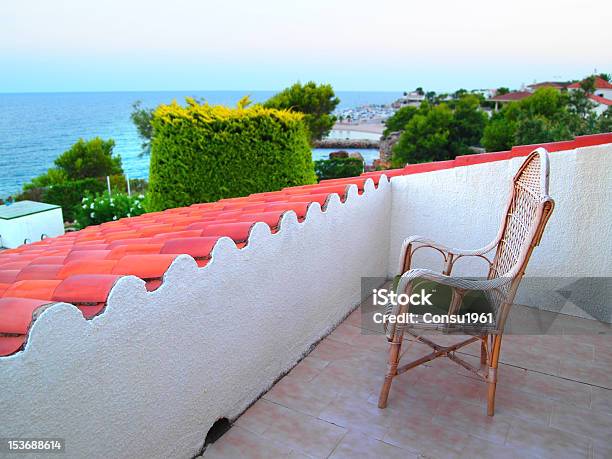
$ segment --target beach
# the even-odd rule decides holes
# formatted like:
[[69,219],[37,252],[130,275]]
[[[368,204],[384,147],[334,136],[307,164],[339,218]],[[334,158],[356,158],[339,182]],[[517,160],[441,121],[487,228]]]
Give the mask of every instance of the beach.
[[385,127],[382,121],[373,120],[368,122],[350,123],[337,122],[334,126],[333,130],[342,131],[351,131],[369,133],[374,134],[378,134],[382,135]]

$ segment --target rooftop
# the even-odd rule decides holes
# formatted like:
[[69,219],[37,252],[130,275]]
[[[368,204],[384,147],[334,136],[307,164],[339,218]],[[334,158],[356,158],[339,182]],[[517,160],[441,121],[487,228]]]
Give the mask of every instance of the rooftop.
[[498,95],[493,97],[489,99],[490,101],[503,102],[516,101],[524,99],[532,95],[532,93],[528,91],[514,91],[502,95]]
[[[598,89],[612,89],[612,84],[602,78],[596,75],[595,80],[595,88]],[[569,85],[568,88],[571,89],[577,89],[581,87],[581,82],[576,82],[574,83]]]
[[608,99],[607,98],[595,95],[589,95],[589,99],[599,104],[608,105],[608,106],[612,105],[612,100]]
[[9,220],[50,210],[59,208],[60,206],[43,203],[24,200],[16,202],[9,205],[0,205],[0,219]]

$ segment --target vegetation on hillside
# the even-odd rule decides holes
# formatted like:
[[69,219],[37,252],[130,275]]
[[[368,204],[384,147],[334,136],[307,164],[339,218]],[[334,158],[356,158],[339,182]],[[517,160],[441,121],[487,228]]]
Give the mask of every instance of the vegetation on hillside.
[[[470,152],[473,147],[483,147],[488,151],[504,151],[515,145],[533,144],[571,139],[576,136],[612,131],[612,107],[598,116],[593,109],[595,105],[588,97],[595,91],[595,75],[580,81],[581,88],[569,91],[546,87],[538,89],[530,96],[520,101],[507,103],[499,110],[492,113],[490,117],[485,114],[485,110],[494,107],[481,95],[461,89],[452,94],[431,94],[417,87],[417,91],[426,97],[420,107],[408,106],[401,108],[387,120],[384,135],[399,131],[401,134],[393,149],[392,162],[393,167],[400,167],[407,163],[446,160]],[[502,95],[511,91],[505,87],[501,87],[496,91]],[[609,80],[609,74],[601,74],[597,77]]]
[[[513,145],[524,145],[572,139],[575,136],[612,131],[612,110],[608,110],[599,116],[592,110],[594,105],[588,97],[588,93],[583,89],[568,91],[559,91],[553,88],[540,88],[531,96],[520,101],[508,103],[500,110],[494,113],[484,131],[482,142],[487,151],[501,151],[510,149]],[[584,86],[589,90],[588,81]]]
[[469,146],[477,145],[485,127],[486,119],[486,114],[479,110],[479,98],[473,95],[465,94],[451,105],[444,103],[433,105],[424,101],[419,108],[407,107],[401,109],[388,121],[387,126],[392,126],[395,130],[401,123],[405,123],[398,141],[393,149],[392,162],[393,167],[400,167],[408,163],[414,163],[445,160],[470,152]]

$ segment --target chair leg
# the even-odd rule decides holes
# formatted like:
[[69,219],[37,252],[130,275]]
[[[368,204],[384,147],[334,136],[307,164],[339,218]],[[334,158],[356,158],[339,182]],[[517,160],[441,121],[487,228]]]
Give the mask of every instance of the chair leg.
[[389,353],[389,357],[385,379],[379,396],[378,407],[382,409],[386,408],[387,404],[387,401],[393,379],[397,373],[397,369],[400,357],[400,353],[403,336],[403,332],[400,332],[400,336],[395,338],[391,344]]
[[497,380],[497,376],[498,362],[500,353],[501,341],[501,335],[495,335],[493,342],[491,353],[491,360],[489,364],[487,379],[488,386],[487,401],[487,416],[494,416],[495,406],[495,396]]
[[480,362],[481,366],[483,366],[487,364],[487,353],[486,340],[488,340],[488,335],[481,340],[481,347]]

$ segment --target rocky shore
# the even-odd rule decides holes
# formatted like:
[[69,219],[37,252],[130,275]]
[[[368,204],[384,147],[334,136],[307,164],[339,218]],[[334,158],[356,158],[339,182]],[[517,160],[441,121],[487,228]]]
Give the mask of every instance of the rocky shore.
[[360,139],[330,139],[328,138],[313,142],[316,148],[333,148],[344,149],[348,148],[365,149],[379,149],[380,142],[376,140]]

